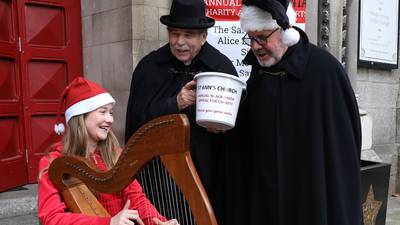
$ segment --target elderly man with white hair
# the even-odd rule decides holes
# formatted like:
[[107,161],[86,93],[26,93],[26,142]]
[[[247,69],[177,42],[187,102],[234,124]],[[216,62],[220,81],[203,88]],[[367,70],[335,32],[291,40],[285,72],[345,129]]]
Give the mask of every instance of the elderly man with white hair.
[[243,62],[253,67],[247,85],[247,94],[240,107],[235,128],[227,133],[229,138],[226,170],[228,183],[227,196],[227,224],[310,225],[363,225],[360,189],[360,167],[361,133],[357,102],[347,75],[341,64],[328,52],[310,43],[305,33],[292,25],[296,16],[289,0],[244,0],[240,19],[242,28],[246,33],[242,41],[251,47]]

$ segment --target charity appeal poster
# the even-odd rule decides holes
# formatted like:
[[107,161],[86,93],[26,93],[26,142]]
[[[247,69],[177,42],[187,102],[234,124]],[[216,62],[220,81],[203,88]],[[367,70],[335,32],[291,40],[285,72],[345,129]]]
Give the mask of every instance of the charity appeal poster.
[[[208,42],[228,57],[232,62],[236,69],[240,79],[246,81],[250,75],[251,67],[243,64],[242,61],[250,48],[250,46],[246,45],[242,42],[242,38],[246,33],[241,30],[240,23],[240,18],[239,18],[242,7],[242,0],[205,0],[206,8],[206,15],[216,20],[215,26],[208,29]],[[306,10],[306,0],[292,0],[293,6],[297,14],[296,24],[294,25],[304,30],[305,26]]]

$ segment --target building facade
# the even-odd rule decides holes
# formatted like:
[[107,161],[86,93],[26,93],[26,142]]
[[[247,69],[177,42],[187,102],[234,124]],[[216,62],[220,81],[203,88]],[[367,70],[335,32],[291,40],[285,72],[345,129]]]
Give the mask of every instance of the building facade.
[[[345,66],[354,89],[357,95],[363,123],[363,148],[362,159],[386,162],[391,164],[390,182],[389,193],[400,192],[400,169],[399,165],[400,121],[399,79],[400,75],[399,69],[386,70],[361,67],[357,65],[358,51],[359,9],[360,0],[323,0],[315,1],[307,0],[306,21],[305,30],[309,37],[311,42],[324,48],[335,56]],[[115,110],[118,118],[115,125],[117,136],[122,140],[124,129],[124,120],[132,72],[139,60],[145,55],[151,51],[158,48],[167,41],[166,27],[159,22],[159,17],[168,13],[172,0],[81,0],[82,18],[83,56],[84,72],[85,76],[100,83],[111,91],[112,95],[116,97],[118,103]]]

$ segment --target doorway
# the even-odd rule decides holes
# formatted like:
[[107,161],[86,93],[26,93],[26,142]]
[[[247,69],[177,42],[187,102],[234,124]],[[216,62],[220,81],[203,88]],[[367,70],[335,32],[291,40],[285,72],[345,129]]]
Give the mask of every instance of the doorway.
[[70,80],[82,74],[81,4],[79,0],[0,0],[0,192],[10,188],[37,182],[38,166],[39,160],[49,146],[61,138],[54,133],[53,129],[58,108],[59,96]]

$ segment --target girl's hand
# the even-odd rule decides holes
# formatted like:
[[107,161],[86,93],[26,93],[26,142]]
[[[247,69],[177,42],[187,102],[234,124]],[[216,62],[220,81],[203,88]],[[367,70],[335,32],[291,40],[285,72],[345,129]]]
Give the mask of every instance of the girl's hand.
[[[143,221],[140,218],[137,210],[131,210],[129,209],[130,205],[130,200],[127,200],[123,209],[117,214],[111,218],[111,220],[110,225],[133,225],[135,224],[144,225]],[[133,222],[136,221],[137,223]]]
[[164,222],[163,222],[156,218],[153,218],[152,220],[154,225],[179,225],[178,221],[176,219],[172,219],[168,221]]

